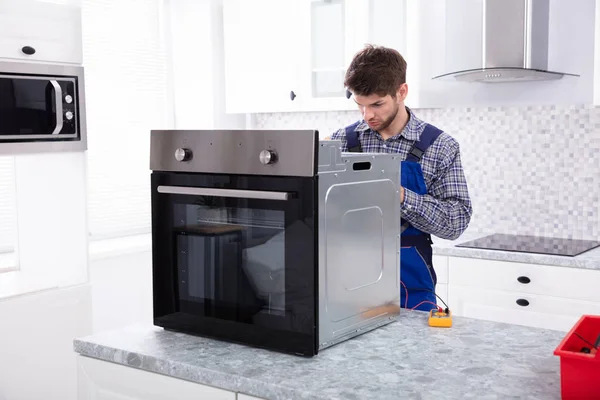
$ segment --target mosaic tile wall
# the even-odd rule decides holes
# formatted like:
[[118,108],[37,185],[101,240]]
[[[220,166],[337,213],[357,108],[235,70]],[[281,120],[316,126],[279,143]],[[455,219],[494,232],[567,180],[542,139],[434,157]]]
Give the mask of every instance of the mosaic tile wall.
[[[461,153],[473,205],[474,213],[468,233],[512,233],[583,239],[600,239],[600,109],[589,106],[540,106],[536,107],[504,107],[414,110],[419,117],[441,128],[456,138],[461,146]],[[359,118],[358,112],[317,112],[313,113],[280,113],[255,115],[253,125],[256,129],[318,129],[323,137]]]

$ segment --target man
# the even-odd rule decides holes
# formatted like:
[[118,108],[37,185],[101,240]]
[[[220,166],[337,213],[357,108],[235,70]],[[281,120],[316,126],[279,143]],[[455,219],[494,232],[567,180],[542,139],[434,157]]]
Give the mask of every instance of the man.
[[427,311],[436,308],[435,288],[437,279],[432,263],[431,235],[450,240],[458,238],[468,226],[472,212],[472,208],[460,157],[459,145],[455,139],[435,127],[420,120],[404,103],[408,93],[406,78],[407,63],[397,50],[369,45],[355,55],[346,73],[344,84],[353,96],[362,114],[361,120],[334,133],[330,139],[342,140],[342,151],[358,152],[397,153],[401,154],[401,175],[400,204],[402,216],[401,225],[401,306]]

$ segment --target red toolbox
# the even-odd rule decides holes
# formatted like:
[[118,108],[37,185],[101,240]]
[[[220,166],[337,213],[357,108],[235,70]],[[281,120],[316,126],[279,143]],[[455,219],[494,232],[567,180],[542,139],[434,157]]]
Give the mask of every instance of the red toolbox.
[[576,399],[600,399],[600,345],[600,315],[584,315],[567,334],[555,350],[554,354],[560,357],[560,369],[562,400]]

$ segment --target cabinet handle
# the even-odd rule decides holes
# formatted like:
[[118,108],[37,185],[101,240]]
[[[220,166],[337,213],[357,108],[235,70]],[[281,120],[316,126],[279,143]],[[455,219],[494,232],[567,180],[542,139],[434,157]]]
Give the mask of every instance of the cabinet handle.
[[350,98],[352,94],[347,88],[345,94],[347,99],[351,99]]
[[297,97],[295,93],[293,92],[295,91],[291,91],[290,94],[290,98],[292,101]]
[[31,55],[35,54],[36,51],[33,47],[29,46],[24,46],[22,49],[22,51],[24,54]]
[[525,307],[529,305],[529,301],[525,299],[519,299],[515,302],[520,306]]
[[521,276],[517,278],[518,282],[522,283],[523,284],[527,284],[531,282],[530,278],[529,278],[526,276]]

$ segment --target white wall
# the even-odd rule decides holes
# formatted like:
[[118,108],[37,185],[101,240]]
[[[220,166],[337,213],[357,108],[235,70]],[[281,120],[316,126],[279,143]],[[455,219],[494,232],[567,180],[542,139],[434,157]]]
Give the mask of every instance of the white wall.
[[143,323],[152,324],[152,270],[150,244],[150,237],[142,238],[141,243],[131,243],[125,248],[117,248],[111,251],[107,248],[103,249],[92,249],[90,264],[90,277],[92,288],[93,305],[92,309],[93,331],[98,332],[124,327],[130,324]]

